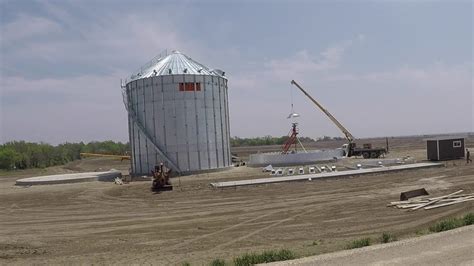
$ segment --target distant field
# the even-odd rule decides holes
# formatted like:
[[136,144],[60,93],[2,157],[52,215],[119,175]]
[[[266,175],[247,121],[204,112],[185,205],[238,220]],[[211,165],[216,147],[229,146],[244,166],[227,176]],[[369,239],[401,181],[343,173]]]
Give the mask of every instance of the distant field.
[[[394,137],[388,137],[389,149],[397,151],[397,150],[412,149],[426,149],[426,143],[425,139],[431,137],[427,135],[427,136]],[[274,145],[270,146],[258,146],[236,147],[232,147],[231,151],[246,160],[250,154],[260,152],[274,152],[281,151],[282,147],[279,145]],[[345,140],[320,140],[320,141],[309,143],[304,143],[305,149],[330,149],[339,148],[348,141]],[[371,143],[377,147],[386,147],[386,140],[385,136],[380,138],[369,138],[356,140],[356,145],[361,146],[365,143]],[[470,146],[474,146],[474,133],[464,134],[462,136],[467,136],[466,141],[466,145]]]

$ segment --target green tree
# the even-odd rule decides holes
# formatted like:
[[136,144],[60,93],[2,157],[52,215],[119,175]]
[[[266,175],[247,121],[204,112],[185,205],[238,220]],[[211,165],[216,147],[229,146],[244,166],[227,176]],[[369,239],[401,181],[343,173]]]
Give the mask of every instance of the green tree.
[[15,168],[20,159],[20,154],[19,154],[12,149],[10,148],[2,148],[4,147],[0,148],[0,168],[9,170]]
[[124,143],[111,141],[97,142],[91,142],[85,145],[83,142],[77,143],[65,143],[55,146],[45,143],[34,143],[22,141],[13,141],[0,145],[0,169],[11,169],[15,167],[19,169],[36,168],[40,168],[63,164],[75,160],[80,159],[80,153],[85,152],[122,155],[127,153],[130,147],[128,143]]

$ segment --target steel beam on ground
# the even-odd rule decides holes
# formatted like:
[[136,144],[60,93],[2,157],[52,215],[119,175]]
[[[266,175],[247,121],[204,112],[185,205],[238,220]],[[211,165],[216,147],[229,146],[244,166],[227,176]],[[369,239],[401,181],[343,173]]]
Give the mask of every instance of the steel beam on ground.
[[255,185],[273,183],[285,182],[298,181],[302,181],[312,179],[325,178],[338,177],[359,175],[368,174],[389,172],[394,171],[398,171],[412,169],[418,169],[423,168],[438,167],[443,166],[443,163],[417,163],[413,164],[401,165],[394,166],[382,167],[367,169],[363,169],[351,170],[335,172],[324,172],[317,174],[310,174],[294,176],[287,176],[255,179],[235,181],[231,181],[211,183],[211,186],[218,188],[233,187],[240,186]]

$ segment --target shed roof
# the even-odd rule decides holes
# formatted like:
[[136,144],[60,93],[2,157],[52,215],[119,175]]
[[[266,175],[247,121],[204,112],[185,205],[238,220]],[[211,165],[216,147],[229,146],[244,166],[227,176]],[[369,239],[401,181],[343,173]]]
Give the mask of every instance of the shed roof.
[[225,72],[217,69],[210,69],[202,64],[194,60],[188,56],[180,52],[175,50],[168,54],[160,55],[156,57],[142,67],[137,71],[131,75],[129,81],[142,78],[146,78],[155,76],[170,75],[182,74],[199,75],[211,75],[224,77]]
[[425,139],[425,141],[430,141],[447,140],[452,140],[465,139],[465,136],[440,136],[438,137],[433,137]]

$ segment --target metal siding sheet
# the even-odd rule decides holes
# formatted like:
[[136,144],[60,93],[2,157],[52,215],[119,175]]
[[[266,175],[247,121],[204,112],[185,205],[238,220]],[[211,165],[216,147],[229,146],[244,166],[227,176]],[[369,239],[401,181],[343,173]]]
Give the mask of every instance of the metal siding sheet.
[[165,89],[164,98],[164,116],[166,117],[165,122],[165,130],[167,150],[171,153],[175,152],[177,151],[176,142],[176,130],[175,119],[174,104],[173,95],[169,92],[166,91],[169,85],[164,85],[164,91]]
[[[142,148],[141,144],[142,140],[140,131],[137,125],[135,123],[135,130],[136,128],[135,135],[137,140],[135,143],[136,149],[137,167],[137,171],[138,173],[142,173],[143,163],[142,157],[141,156]],[[134,82],[133,97],[133,106],[134,110],[138,110],[135,112],[139,113],[140,102],[139,91],[140,93],[139,86],[141,81],[138,80]]]
[[181,83],[184,82],[184,75],[173,75],[173,83],[176,85],[181,82]]
[[[132,118],[129,119],[131,119],[130,124],[130,129],[131,133],[130,138],[132,166],[132,173],[135,173],[137,168],[137,160],[136,147],[135,143],[136,143],[135,129],[135,125]],[[135,82],[132,82],[127,85],[128,92],[127,90],[128,97],[128,103],[129,105],[133,105],[133,97],[134,93],[133,90]]]
[[194,125],[196,133],[196,145],[195,150],[197,154],[197,161],[196,163],[197,165],[195,170],[199,170],[202,169],[201,162],[200,143],[200,134],[202,134],[202,132],[200,133],[199,129],[198,110],[198,101],[200,101],[200,98],[198,98],[198,95],[202,95],[201,91],[194,93]]
[[177,130],[176,128],[177,140],[177,144],[180,145],[186,144],[186,136],[185,129],[186,131],[185,122],[184,103],[183,101],[176,101],[175,106],[176,110]]
[[219,78],[216,77],[216,82],[214,86],[214,104],[213,102],[214,107],[215,119],[214,123],[216,127],[215,129],[216,139],[216,152],[218,167],[222,167],[224,166],[223,159],[223,148],[222,137],[223,139],[222,132],[222,114],[220,98],[220,89]]
[[203,98],[204,110],[204,114],[205,122],[204,120],[205,134],[206,139],[205,137],[206,148],[205,153],[206,157],[204,158],[206,161],[207,169],[209,169],[212,167],[211,162],[211,152],[210,145],[209,141],[211,132],[210,132],[208,124],[208,118],[210,115],[208,114],[209,106],[209,98],[212,94],[210,92],[212,78],[208,76],[204,76],[203,89]]
[[143,84],[142,80],[138,80],[137,83],[138,83],[136,89],[136,102],[140,108],[135,110],[140,111],[138,110],[143,109],[143,107],[142,107],[144,102],[142,101],[144,100],[143,95]]
[[[133,136],[133,120],[130,114],[127,114],[128,122],[129,146],[130,145],[131,156],[130,165],[131,169],[131,173],[133,173],[135,168],[134,162],[135,160],[134,159],[133,148],[134,150],[133,143],[134,143]],[[125,93],[126,91],[126,104],[129,104],[130,102],[130,93],[131,87],[130,83],[126,85]],[[128,106],[126,106],[126,107],[128,111]]]
[[194,75],[196,82],[200,82],[200,83],[204,82],[204,76],[200,75]]
[[149,134],[154,137],[156,136],[154,125],[155,125],[154,108],[154,103],[152,98],[151,97],[145,99],[144,108],[144,119],[145,117],[144,126],[145,126],[147,131],[151,133]]
[[229,166],[232,164],[231,159],[230,139],[230,118],[229,109],[228,92],[227,81],[224,83],[226,84],[225,89],[226,109],[225,107],[226,116],[227,130],[227,134],[226,138],[228,143],[227,145],[228,153],[228,164]]
[[215,149],[211,149],[209,153],[210,162],[209,169],[214,169],[218,167],[217,164],[217,158]]
[[148,173],[148,167],[149,169],[148,160],[148,142],[146,138],[142,132],[140,132],[140,140],[141,138],[140,145],[140,150],[141,168],[141,173]]
[[[153,139],[154,142],[158,145],[161,150],[163,150],[162,145],[158,140],[158,134],[156,128],[156,121],[155,110],[156,106],[155,102],[156,86],[156,81],[153,77],[145,81],[145,113],[147,129]],[[147,173],[151,172],[158,163],[158,154],[152,142],[147,141]]]
[[208,157],[209,159],[208,152],[207,130],[206,123],[206,116],[205,112],[204,99],[202,98],[203,99],[198,99],[196,103],[197,107],[197,117],[198,123],[197,125],[199,133],[198,136],[198,140],[199,144],[198,149],[200,153],[200,163],[202,168],[204,169],[208,169],[209,168]]
[[209,154],[206,146],[206,149],[201,150],[200,153],[200,157],[201,169],[210,169],[209,160]]
[[152,79],[144,79],[144,94],[145,98],[143,99],[150,101],[151,98],[152,100]]
[[228,120],[225,105],[225,81],[224,79],[220,79],[219,98],[220,102],[221,126],[222,151],[223,155],[223,166],[228,166],[228,152],[227,147],[228,143],[227,132],[227,125],[226,121]]
[[155,77],[153,85],[153,113],[154,127],[155,131],[154,133],[155,137],[155,141],[163,148],[163,151],[166,151],[166,145],[164,129],[164,123],[166,119],[164,112],[164,105],[162,89],[161,81],[161,77]]
[[188,143],[190,146],[190,151],[198,151],[197,145],[198,141],[197,129],[196,120],[196,112],[195,101],[193,100],[191,101],[187,101],[186,104],[187,108],[186,109],[187,133],[188,139]]
[[173,77],[171,76],[162,76],[163,80],[163,83],[166,84],[172,84],[173,82]]
[[223,111],[224,117],[223,132],[224,148],[225,162],[225,166],[229,166],[229,141],[227,129],[228,129],[227,124],[228,120],[227,111],[227,104],[225,100],[225,87],[223,90]]
[[[143,112],[143,119],[140,119],[142,123],[143,126],[147,132],[149,132],[146,113],[147,113],[146,98],[146,84],[150,85],[150,79],[141,79],[141,90],[142,88],[141,94],[138,95],[138,99],[142,101],[143,102],[142,107],[142,109],[138,108],[139,112]],[[141,170],[146,173],[147,173],[149,168],[149,160],[148,156],[150,152],[149,147],[150,149],[152,144],[151,144],[149,140],[145,135],[144,132],[141,132],[143,137],[143,141],[140,143],[143,144],[143,149],[141,149],[142,156],[144,157],[144,166],[143,164],[141,165],[145,168]],[[140,84],[139,82],[139,86],[140,88]]]
[[190,171],[189,167],[188,166],[187,159],[187,155],[185,151],[183,152],[178,152],[178,164],[181,170],[182,169],[184,171]]
[[217,82],[218,78],[213,76],[212,76],[212,102],[213,122],[212,120],[213,125],[214,143],[213,150],[215,153],[215,167],[217,168],[221,167],[221,158],[220,160],[218,137],[219,139],[218,128],[219,124],[218,122],[218,118],[219,114],[218,105],[216,105],[216,98],[218,98],[218,84]]
[[210,168],[213,169],[218,167],[217,161],[216,146],[215,118],[214,99],[213,101],[214,93],[214,86],[213,77],[209,77],[209,81],[206,87],[206,113],[207,119],[206,124],[208,133],[208,137],[207,142],[208,140]]
[[190,160],[190,167],[189,167],[191,171],[193,171],[200,170],[198,160],[198,152],[191,151],[189,152]]
[[[189,148],[189,143],[190,135],[188,134],[189,126],[188,103],[189,99],[192,94],[192,92],[179,92],[177,93],[183,94],[183,99],[181,100],[183,107],[181,110],[183,114],[184,119],[181,121],[184,126],[183,135],[184,133],[184,148],[185,148],[183,152],[182,151],[185,163],[185,167],[189,172],[190,168],[190,161],[189,152],[190,152]],[[195,136],[195,133],[191,134]]]
[[133,123],[132,131],[133,133],[133,148],[132,153],[134,161],[134,173],[138,173],[140,170],[140,166],[139,147],[139,143],[138,128],[137,128],[135,123]]

